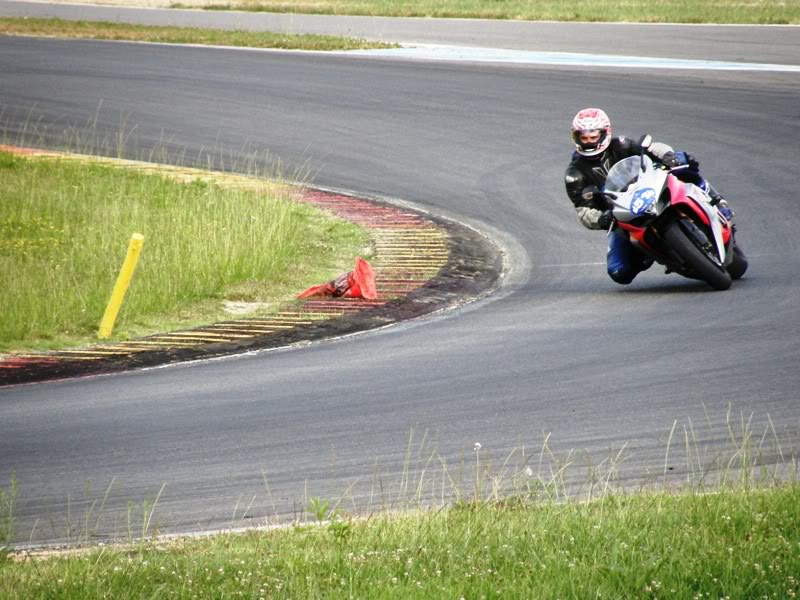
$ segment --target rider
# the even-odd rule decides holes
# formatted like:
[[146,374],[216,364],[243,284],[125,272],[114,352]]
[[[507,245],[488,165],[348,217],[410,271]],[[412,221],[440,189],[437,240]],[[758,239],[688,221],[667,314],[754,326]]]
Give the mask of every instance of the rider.
[[[608,244],[607,265],[609,276],[617,283],[628,284],[642,271],[648,269],[654,261],[630,243],[628,233],[615,225],[613,216],[599,192],[611,167],[624,158],[640,155],[642,148],[637,142],[623,137],[612,137],[611,121],[603,110],[595,108],[587,108],[578,112],[572,123],[572,135],[576,148],[565,174],[566,190],[578,213],[581,222],[586,228],[608,230]],[[685,167],[673,173],[681,180],[696,184],[709,193],[712,205],[716,205],[727,219],[733,216],[724,198],[703,178],[698,169],[698,162],[688,153],[674,151],[668,144],[653,142],[645,149],[645,153],[668,168]]]

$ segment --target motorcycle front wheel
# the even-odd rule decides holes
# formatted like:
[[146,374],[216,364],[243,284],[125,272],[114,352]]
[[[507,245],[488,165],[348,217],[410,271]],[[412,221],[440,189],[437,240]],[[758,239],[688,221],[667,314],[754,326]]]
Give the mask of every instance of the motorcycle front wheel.
[[688,268],[713,288],[720,291],[729,289],[732,284],[732,279],[729,273],[719,264],[716,255],[712,255],[713,250],[702,247],[698,241],[682,227],[680,221],[676,221],[668,226],[663,236],[668,245],[681,257]]

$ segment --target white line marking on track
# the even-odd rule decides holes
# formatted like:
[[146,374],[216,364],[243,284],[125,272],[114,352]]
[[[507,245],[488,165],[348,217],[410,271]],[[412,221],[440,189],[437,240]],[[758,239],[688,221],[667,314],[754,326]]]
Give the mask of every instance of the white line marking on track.
[[390,58],[437,61],[468,62],[480,62],[572,66],[616,67],[637,68],[731,71],[755,71],[800,73],[800,65],[793,65],[664,58],[615,55],[602,55],[561,52],[547,52],[421,44],[413,46],[387,49],[342,51],[337,54],[378,58]]

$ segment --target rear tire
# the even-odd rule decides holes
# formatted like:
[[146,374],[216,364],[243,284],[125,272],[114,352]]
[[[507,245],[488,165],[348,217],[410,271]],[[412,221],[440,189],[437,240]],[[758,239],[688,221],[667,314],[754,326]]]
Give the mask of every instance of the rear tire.
[[699,278],[703,280],[716,290],[728,290],[732,284],[732,277],[724,268],[717,264],[707,251],[699,247],[691,237],[681,226],[680,221],[675,221],[664,232],[664,238],[669,246],[683,259],[686,264]]

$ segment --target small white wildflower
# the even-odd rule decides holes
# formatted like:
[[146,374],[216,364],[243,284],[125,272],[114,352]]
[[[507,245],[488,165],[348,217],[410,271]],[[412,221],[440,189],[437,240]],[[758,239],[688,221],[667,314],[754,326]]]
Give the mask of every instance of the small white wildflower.
[[482,446],[480,442],[475,442],[474,447],[475,450],[478,451],[482,448]]
[[530,477],[534,476],[533,475],[533,471],[530,466],[527,466],[525,471],[527,476]]

